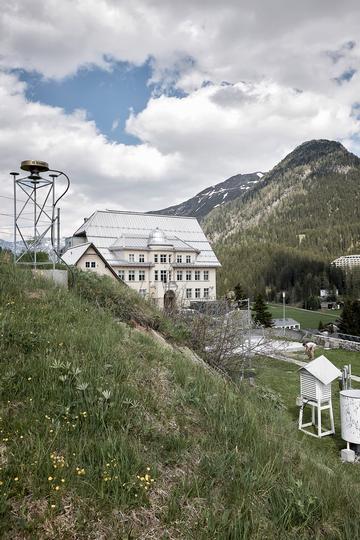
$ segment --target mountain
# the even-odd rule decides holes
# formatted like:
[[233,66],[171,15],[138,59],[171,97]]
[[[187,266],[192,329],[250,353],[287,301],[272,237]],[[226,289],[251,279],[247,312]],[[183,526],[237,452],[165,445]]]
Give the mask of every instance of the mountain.
[[305,294],[315,294],[320,283],[314,277],[320,273],[322,282],[331,279],[331,271],[325,267],[332,259],[343,254],[360,251],[360,159],[338,142],[325,140],[311,140],[299,146],[263,177],[262,181],[242,197],[211,211],[204,220],[205,231],[215,244],[216,252],[224,266],[220,276],[220,290],[224,292],[238,281],[242,282],[251,294],[258,290],[266,291],[284,288],[291,289],[294,299],[301,297],[300,290],[295,294],[295,286],[306,282],[306,274],[310,275]]
[[148,212],[151,213],[159,213],[169,215],[187,216],[196,217],[200,219],[204,218],[210,211],[228,202],[243,196],[248,191],[254,188],[257,184],[261,182],[265,174],[261,172],[246,174],[238,174],[231,177],[224,181],[205,189],[193,197],[182,203],[164,209]]

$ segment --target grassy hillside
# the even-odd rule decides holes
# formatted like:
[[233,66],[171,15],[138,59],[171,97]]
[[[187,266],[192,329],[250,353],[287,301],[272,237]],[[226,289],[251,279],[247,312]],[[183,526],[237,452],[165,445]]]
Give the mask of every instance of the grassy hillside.
[[[341,315],[340,311],[325,310],[321,311],[312,311],[294,307],[286,306],[285,313],[286,318],[292,318],[299,322],[302,329],[318,329],[320,320],[324,324],[331,323],[335,323],[336,321]],[[281,319],[283,318],[283,309],[282,305],[274,305],[268,304],[268,308],[274,318]]]
[[[315,443],[298,434],[291,415],[280,407],[274,394],[261,387],[252,389],[227,382],[180,353],[162,347],[150,337],[115,319],[113,301],[107,307],[105,291],[111,282],[104,278],[97,282],[99,302],[82,288],[68,292],[59,290],[1,262],[0,267],[1,358],[0,535],[6,539],[138,539],[182,538],[189,539],[353,539],[359,537],[360,473],[357,468],[340,465],[336,451],[329,453],[324,463],[321,442]],[[136,320],[145,308],[138,305],[129,317],[124,309],[123,320]],[[125,300],[129,292],[119,287],[118,303],[123,292]]]

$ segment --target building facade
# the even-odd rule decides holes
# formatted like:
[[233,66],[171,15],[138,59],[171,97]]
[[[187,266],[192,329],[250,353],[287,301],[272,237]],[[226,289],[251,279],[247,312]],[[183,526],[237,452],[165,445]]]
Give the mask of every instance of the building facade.
[[347,256],[342,256],[334,260],[332,263],[334,265],[341,268],[352,268],[356,266],[360,266],[360,255],[345,255]]
[[[108,211],[97,211],[84,223],[67,242],[67,250],[63,256],[65,261],[86,270],[102,273],[108,273],[104,260],[124,282],[143,296],[152,300],[161,307],[182,306],[187,306],[194,300],[216,300],[216,271],[220,264],[213,251],[199,224],[195,218],[136,213]],[[97,253],[86,250],[78,259],[76,253],[81,254],[81,246],[90,245],[95,246]]]

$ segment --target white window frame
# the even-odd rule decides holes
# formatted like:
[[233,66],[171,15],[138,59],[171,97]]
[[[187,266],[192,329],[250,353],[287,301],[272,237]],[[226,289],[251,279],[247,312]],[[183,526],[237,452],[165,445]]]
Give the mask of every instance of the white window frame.
[[201,275],[200,270],[195,270],[194,275],[194,280],[196,281],[200,281],[201,277]]
[[158,263],[158,254],[154,254],[154,263]]
[[165,254],[160,254],[160,262],[161,264],[165,264],[167,261],[167,255]]
[[139,261],[140,263],[144,263],[145,261],[145,255],[141,253],[139,255]]
[[192,289],[190,288],[186,288],[186,297],[187,299],[191,299],[192,297]]
[[191,263],[191,255],[186,255],[186,264],[187,264]]
[[128,273],[128,279],[129,283],[131,280],[132,282],[136,280],[136,275],[135,270],[129,270]]
[[90,261],[85,261],[85,268],[90,268]]
[[201,289],[199,288],[195,288],[194,294],[195,292],[195,297],[196,299],[201,298]]
[[166,270],[165,270],[160,270],[160,281],[164,283],[167,283],[167,277],[168,279],[167,272]]
[[176,257],[176,261],[178,264],[182,264],[182,255],[178,254]]
[[208,270],[204,270],[203,275],[203,280],[205,281],[209,281],[209,272]]
[[118,277],[124,281],[125,281],[125,271],[123,270],[118,270]]
[[192,281],[192,271],[187,270],[186,273],[186,281]]
[[129,262],[135,262],[135,254],[129,254],[128,256]]
[[96,268],[96,261],[91,261],[91,265],[90,263],[91,268]]
[[209,292],[209,288],[204,288],[203,293],[203,297],[204,299],[208,299],[210,297]]
[[154,281],[158,281],[159,280],[158,275],[158,270],[155,270],[154,273]]
[[139,281],[145,281],[145,270],[139,270]]
[[176,277],[178,282],[179,281],[183,281],[183,271],[181,270],[177,270]]

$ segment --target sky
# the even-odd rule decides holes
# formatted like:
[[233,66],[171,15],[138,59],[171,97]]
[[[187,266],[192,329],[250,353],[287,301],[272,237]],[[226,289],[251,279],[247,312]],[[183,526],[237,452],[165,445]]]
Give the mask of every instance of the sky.
[[280,0],[183,0],[179,2],[148,0],[2,0],[0,21],[0,238],[11,240],[12,184],[8,172],[18,170],[22,159],[38,159],[48,162],[52,168],[65,171],[71,179],[71,189],[62,202],[62,233],[69,236],[96,208],[144,211],[160,209],[183,201],[205,188],[235,174],[269,170],[290,151],[306,140],[321,138],[337,140],[360,156],[360,2],[351,0],[304,0],[300,2]]

